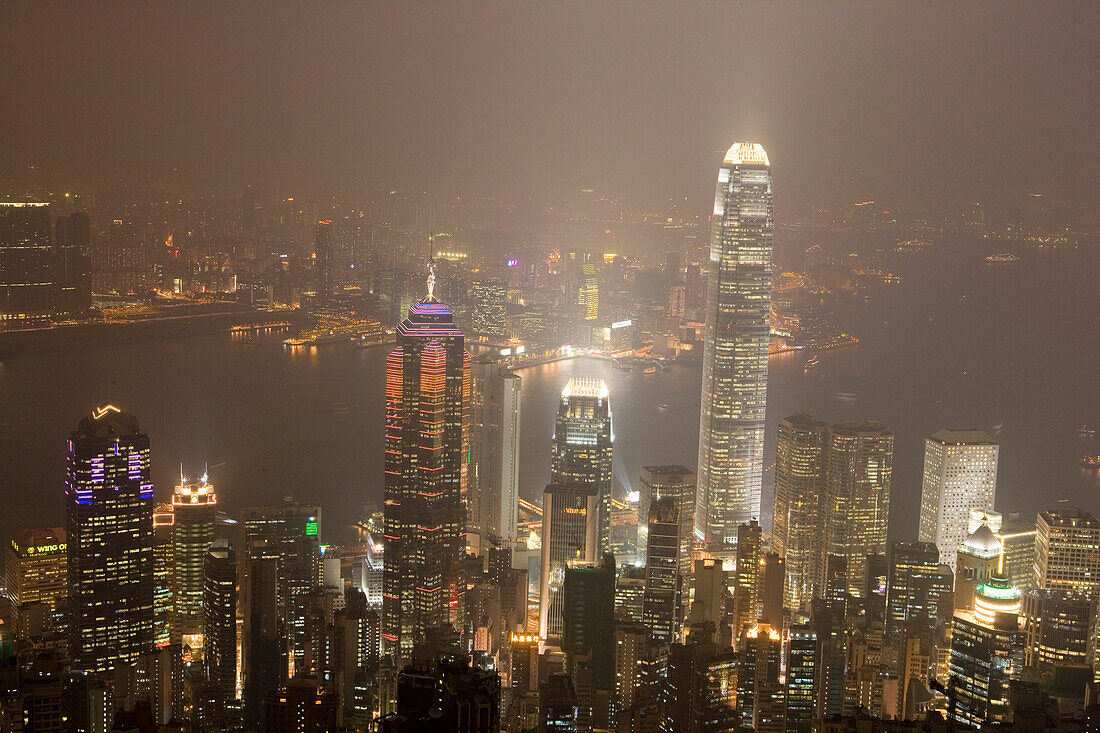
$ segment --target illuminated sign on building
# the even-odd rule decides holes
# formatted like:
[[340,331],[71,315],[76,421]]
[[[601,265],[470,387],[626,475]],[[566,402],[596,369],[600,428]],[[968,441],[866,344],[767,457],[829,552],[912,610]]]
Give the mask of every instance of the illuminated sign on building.
[[510,267],[516,267],[520,264],[519,263],[518,259],[511,259],[507,260],[507,266]]

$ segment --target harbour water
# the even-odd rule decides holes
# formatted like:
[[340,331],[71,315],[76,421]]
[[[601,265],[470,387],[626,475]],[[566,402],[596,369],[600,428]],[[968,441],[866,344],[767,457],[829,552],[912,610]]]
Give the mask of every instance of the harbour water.
[[[774,461],[775,424],[785,415],[804,410],[823,420],[879,419],[896,431],[890,531],[896,540],[915,537],[924,436],[942,427],[980,427],[1002,443],[996,508],[1030,513],[1063,499],[1100,514],[1100,473],[1079,466],[1083,453],[1100,453],[1100,440],[1076,432],[1083,423],[1100,424],[1098,296],[1100,250],[1055,252],[1012,249],[1022,260],[1010,265],[986,266],[984,256],[1005,249],[1004,242],[939,242],[930,250],[896,259],[901,284],[879,286],[841,305],[841,325],[862,339],[858,347],[822,353],[818,367],[804,374],[805,353],[784,354],[771,360],[765,466]],[[256,342],[228,334],[92,345],[49,353],[6,353],[0,362],[0,534],[5,542],[17,527],[62,525],[66,435],[95,404],[112,403],[135,414],[150,437],[157,497],[167,498],[181,468],[196,474],[207,464],[221,504],[231,513],[241,505],[276,501],[287,495],[321,503],[326,541],[346,540],[363,502],[381,500],[384,359],[387,347],[324,346],[308,350],[286,350],[277,336]],[[538,502],[549,474],[549,449],[557,400],[563,383],[572,375],[599,376],[609,383],[615,426],[615,477],[624,490],[636,485],[639,466],[660,463],[696,464],[700,368],[687,364],[654,374],[614,369],[606,361],[574,360],[524,369],[521,486],[524,497]],[[773,473],[765,472],[764,521],[768,524]]]

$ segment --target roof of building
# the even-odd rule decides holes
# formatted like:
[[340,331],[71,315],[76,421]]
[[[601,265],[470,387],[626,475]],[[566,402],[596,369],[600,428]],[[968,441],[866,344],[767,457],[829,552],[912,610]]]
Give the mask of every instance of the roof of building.
[[984,554],[998,554],[1001,550],[1001,543],[988,525],[983,523],[971,534],[966,539],[964,543],[964,547],[969,550]]
[[932,435],[929,439],[945,444],[981,444],[996,445],[996,443],[988,433],[977,429],[941,429]]
[[742,164],[749,164],[771,166],[766,152],[761,144],[750,142],[736,142],[728,150],[725,157],[724,162],[741,165]]
[[110,438],[120,436],[130,436],[139,434],[140,430],[136,417],[108,404],[97,408],[80,422],[75,432],[76,436],[82,438]]

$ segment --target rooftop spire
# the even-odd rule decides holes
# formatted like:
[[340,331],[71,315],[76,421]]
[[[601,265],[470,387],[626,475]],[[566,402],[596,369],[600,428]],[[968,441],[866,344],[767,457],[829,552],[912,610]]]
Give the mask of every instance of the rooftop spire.
[[434,295],[434,289],[436,281],[434,258],[434,238],[429,234],[429,257],[427,263],[428,272],[427,283],[427,300],[431,302],[435,300]]

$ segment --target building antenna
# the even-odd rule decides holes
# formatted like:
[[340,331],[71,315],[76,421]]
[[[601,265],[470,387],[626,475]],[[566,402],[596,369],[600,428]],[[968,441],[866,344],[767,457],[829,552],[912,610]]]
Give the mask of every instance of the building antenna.
[[434,302],[434,290],[436,279],[434,257],[434,237],[432,233],[429,233],[429,255],[427,264],[428,268],[427,287],[427,302]]

